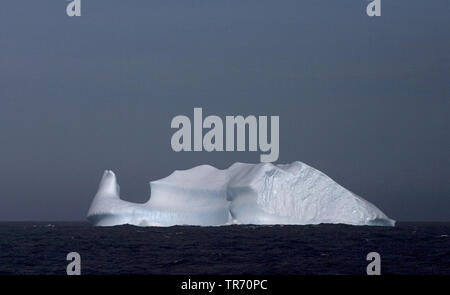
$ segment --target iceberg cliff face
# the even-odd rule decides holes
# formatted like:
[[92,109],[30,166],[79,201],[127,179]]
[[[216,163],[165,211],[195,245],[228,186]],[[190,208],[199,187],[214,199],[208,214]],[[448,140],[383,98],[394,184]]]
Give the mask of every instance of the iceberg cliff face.
[[120,191],[115,175],[112,171],[105,171],[98,190],[88,212],[88,218],[94,225],[107,226],[126,224],[145,226],[197,225],[210,226],[232,224],[304,224],[337,223],[360,225],[394,226],[395,222],[372,204],[342,187],[323,173],[301,162],[295,162],[287,165],[275,165],[268,163],[252,164],[236,163],[227,169],[220,170],[208,165],[198,166],[188,170],[176,171],[166,178],[150,182],[151,196],[148,202],[142,204],[132,203],[120,199]]

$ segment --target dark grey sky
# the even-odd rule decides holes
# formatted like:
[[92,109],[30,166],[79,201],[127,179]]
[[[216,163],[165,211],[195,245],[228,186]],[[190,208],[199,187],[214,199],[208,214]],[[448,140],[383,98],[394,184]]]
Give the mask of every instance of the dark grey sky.
[[365,14],[366,0],[326,1],[207,0],[199,1],[117,1],[83,0],[82,17],[68,18],[65,13],[66,1],[26,1],[6,0],[0,6],[0,220],[83,220],[104,169],[113,169],[118,176],[122,193],[128,201],[145,201],[149,194],[148,181],[166,176],[175,169],[183,169],[205,163],[224,168],[236,161],[259,162],[259,153],[172,152],[170,121],[175,115],[184,114],[192,117],[193,107],[202,107],[205,115],[280,115],[280,164],[299,160],[323,171],[344,186],[375,204],[396,220],[450,221],[450,131],[450,6],[448,0],[382,0],[382,17],[370,18]]

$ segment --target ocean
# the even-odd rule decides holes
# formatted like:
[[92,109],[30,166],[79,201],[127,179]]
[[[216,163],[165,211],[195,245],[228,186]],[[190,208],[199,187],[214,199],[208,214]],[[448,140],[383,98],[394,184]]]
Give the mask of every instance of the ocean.
[[95,227],[86,222],[0,222],[0,274],[66,274],[67,261],[66,257],[69,252],[77,252],[81,256],[81,274],[180,274],[184,275],[205,274],[226,274],[230,275],[247,274],[267,275],[274,274],[324,274],[365,275],[368,263],[366,257],[369,252],[379,252],[381,259],[381,274],[450,274],[450,223],[399,223],[394,227],[381,227],[334,225],[276,225],[272,226],[240,225],[213,227],[180,226],[168,227],[137,227],[133,226]]

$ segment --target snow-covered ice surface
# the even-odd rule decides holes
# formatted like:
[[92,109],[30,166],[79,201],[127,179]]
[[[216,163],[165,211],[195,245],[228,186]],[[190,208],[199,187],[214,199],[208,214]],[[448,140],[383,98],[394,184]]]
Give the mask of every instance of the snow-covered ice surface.
[[395,221],[389,218],[374,205],[344,188],[323,173],[301,162],[294,162],[286,165],[275,165],[268,163],[253,164],[235,163],[227,169],[221,170],[209,165],[201,165],[188,170],[176,171],[165,178],[150,182],[151,197],[145,204],[133,203],[120,199],[120,191],[115,174],[111,171],[105,171],[97,192],[90,207],[87,218],[96,226],[109,226],[127,224],[146,226],[196,225],[207,226],[234,224],[305,224],[338,223],[356,225],[395,226]]

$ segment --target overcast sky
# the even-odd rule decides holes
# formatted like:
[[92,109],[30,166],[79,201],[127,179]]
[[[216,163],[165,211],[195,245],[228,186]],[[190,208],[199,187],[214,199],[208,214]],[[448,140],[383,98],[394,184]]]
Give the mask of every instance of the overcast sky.
[[166,176],[176,169],[184,169],[207,163],[224,169],[236,161],[258,163],[260,152],[173,152],[169,143],[173,132],[169,123],[175,115],[193,116],[193,107],[202,107],[204,115],[280,115],[280,164],[300,160],[324,172],[345,187],[375,204],[392,218],[402,221],[450,221],[450,30],[450,6],[447,0],[410,0],[382,1],[382,17],[369,18],[365,12],[366,0],[324,1],[211,0],[155,1],[82,1],[82,16],[70,18],[65,14],[66,1],[24,1],[6,0],[0,6],[0,220],[84,220],[104,169],[116,171],[124,200],[143,202],[148,199],[150,192],[148,182]]

